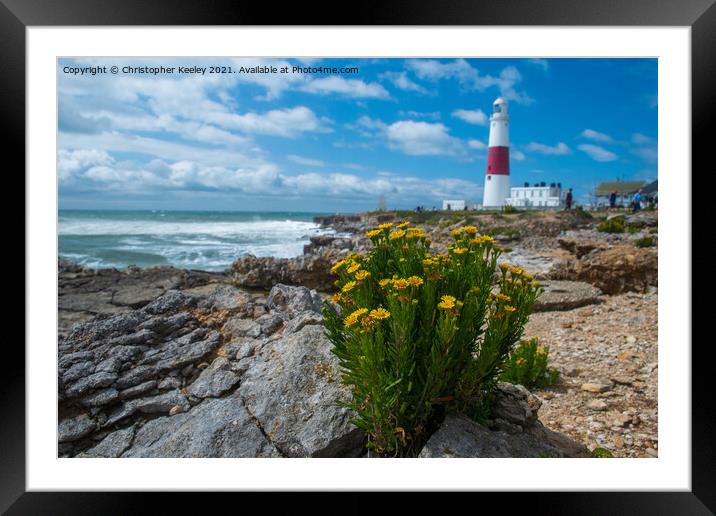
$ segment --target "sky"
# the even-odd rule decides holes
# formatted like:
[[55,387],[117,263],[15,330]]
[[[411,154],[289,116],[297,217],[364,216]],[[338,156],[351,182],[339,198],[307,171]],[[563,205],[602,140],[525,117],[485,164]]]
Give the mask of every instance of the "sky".
[[[58,181],[60,209],[124,209],[348,212],[376,209],[381,195],[389,209],[441,206],[443,199],[462,199],[481,204],[492,103],[500,95],[509,102],[511,184],[515,186],[543,181],[573,188],[577,202],[587,203],[596,183],[617,180],[653,180],[657,178],[657,59],[501,59],[460,59],[124,58],[58,59]],[[210,67],[216,67],[224,73],[210,73]]]

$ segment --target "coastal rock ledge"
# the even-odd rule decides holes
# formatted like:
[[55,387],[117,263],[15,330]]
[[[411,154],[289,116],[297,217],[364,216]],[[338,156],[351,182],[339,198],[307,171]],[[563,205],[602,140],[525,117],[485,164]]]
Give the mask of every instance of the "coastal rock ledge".
[[[324,334],[320,295],[307,288],[277,284],[264,299],[230,285],[218,284],[187,291],[169,289],[144,306],[117,315],[103,314],[73,327],[66,338],[60,340],[58,362],[58,440],[60,457],[366,457],[365,435],[351,423],[352,414],[335,400],[350,401],[351,392],[341,381],[338,363]],[[499,384],[489,428],[461,418],[448,417],[426,445],[420,456],[583,456],[578,444],[541,426],[536,415],[542,402],[521,386]]]

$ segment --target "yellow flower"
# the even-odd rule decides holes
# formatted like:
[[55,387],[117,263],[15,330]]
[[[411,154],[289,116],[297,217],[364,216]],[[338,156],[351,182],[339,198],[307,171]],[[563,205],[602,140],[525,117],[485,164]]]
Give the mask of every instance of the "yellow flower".
[[516,360],[516,364],[519,366],[526,364],[526,360],[525,359],[520,357]]
[[439,308],[447,310],[451,309],[455,307],[456,301],[455,297],[448,295],[444,295],[442,296],[441,297],[441,301],[438,305]]
[[536,349],[537,354],[541,355],[543,356],[547,354],[545,350],[541,347],[537,347],[537,351]]
[[533,283],[532,281],[532,286],[534,286],[536,288],[540,286],[542,284],[538,281],[534,281]]
[[463,225],[462,230],[471,235],[473,235],[477,234],[478,230],[475,226],[464,226]]
[[390,240],[395,240],[401,238],[407,234],[404,230],[398,230],[393,232],[389,235]]
[[379,281],[379,286],[385,288],[391,281],[391,280],[386,278]]
[[351,274],[357,271],[361,266],[361,264],[356,262],[352,262],[354,263],[348,267],[347,271],[350,275]]
[[496,294],[495,297],[501,301],[506,302],[510,302],[511,300],[510,296],[500,293]]
[[339,260],[331,269],[331,271],[335,273],[336,272],[346,264],[346,260]]
[[423,262],[424,267],[430,267],[436,264],[436,263],[433,259],[427,258],[428,259],[424,259]]
[[458,247],[453,249],[453,252],[458,255],[465,254],[463,253],[467,252],[467,248],[462,247]]
[[455,237],[459,236],[462,234],[462,230],[460,229],[455,229],[451,231],[451,234]]
[[385,224],[381,224],[377,227],[380,229],[388,229],[392,227],[393,225],[393,223],[383,223]]
[[391,315],[391,313],[385,309],[381,307],[373,310],[369,313],[370,317],[376,320],[383,320],[389,318]]
[[372,238],[382,234],[382,231],[378,229],[373,230],[369,231],[366,234],[367,237]]
[[412,276],[406,281],[412,286],[419,286],[423,284],[424,283],[423,279],[417,276]]
[[393,287],[397,289],[398,290],[402,290],[407,288],[411,284],[405,279],[400,278],[392,281]]
[[516,308],[510,305],[506,305],[505,307],[504,305],[504,310],[509,313],[515,312],[516,310]]
[[524,272],[524,270],[518,267],[514,267],[510,268],[510,273],[513,275],[522,275]]
[[366,308],[361,308],[356,310],[346,317],[344,322],[345,326],[350,327],[357,323],[363,315],[369,312]]
[[371,276],[371,273],[367,271],[358,271],[355,276],[355,279],[360,281],[363,280],[364,280]]
[[523,276],[528,281],[533,279],[534,277],[533,275],[526,273],[524,273]]
[[341,290],[343,292],[347,292],[351,291],[355,287],[357,283],[355,281],[351,281],[346,283]]
[[502,269],[504,271],[508,270],[510,267],[510,265],[506,263],[503,263],[499,265],[500,269]]
[[337,293],[333,295],[332,298],[333,303],[339,303],[341,300],[341,294],[339,293]]
[[404,221],[404,222],[397,225],[397,226],[395,227],[400,229],[408,227],[410,224],[410,222],[408,221]]
[[474,245],[480,245],[484,243],[493,243],[494,239],[491,237],[487,235],[481,235],[471,240],[470,243]]

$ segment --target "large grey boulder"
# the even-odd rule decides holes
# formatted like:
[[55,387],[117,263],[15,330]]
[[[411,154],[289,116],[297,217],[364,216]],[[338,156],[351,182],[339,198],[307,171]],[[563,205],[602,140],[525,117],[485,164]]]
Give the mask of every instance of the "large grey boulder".
[[341,383],[337,360],[330,350],[332,345],[324,335],[323,326],[307,325],[297,332],[264,345],[242,377],[238,393],[245,402],[247,409],[282,455],[293,457],[357,456],[362,452],[363,433],[350,422],[352,415],[349,410],[338,405],[335,400],[349,400],[351,394],[349,389]]
[[121,455],[124,457],[281,457],[280,453],[272,445],[237,397],[232,396],[224,398],[207,399],[187,412],[170,417],[161,417],[149,421],[137,431],[131,446]]
[[562,434],[552,431],[537,423],[520,432],[494,431],[463,416],[451,416],[446,418],[439,428],[430,438],[419,454],[419,458],[538,458],[561,457],[588,457],[587,447],[573,441]]

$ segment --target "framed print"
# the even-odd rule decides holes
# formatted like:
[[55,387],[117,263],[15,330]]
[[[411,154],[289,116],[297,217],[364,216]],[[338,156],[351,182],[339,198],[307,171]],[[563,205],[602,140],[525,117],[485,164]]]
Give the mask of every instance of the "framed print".
[[[369,18],[359,14],[351,26],[297,16],[219,6],[209,11],[194,3],[96,10],[82,3],[3,2],[3,105],[9,142],[26,167],[26,348],[4,393],[2,508],[21,515],[52,503],[66,511],[100,510],[105,498],[61,491],[535,491],[567,512],[630,509],[704,513],[713,510],[713,446],[710,442],[703,351],[691,343],[691,168],[705,157],[705,135],[712,124],[716,9],[708,2],[690,2],[676,13],[644,1],[619,6],[510,3],[495,11],[467,3],[403,14],[382,3]],[[133,495],[116,493],[118,507],[129,507]]]

